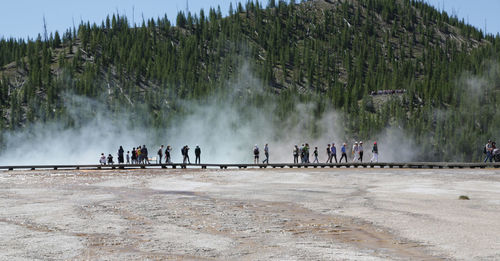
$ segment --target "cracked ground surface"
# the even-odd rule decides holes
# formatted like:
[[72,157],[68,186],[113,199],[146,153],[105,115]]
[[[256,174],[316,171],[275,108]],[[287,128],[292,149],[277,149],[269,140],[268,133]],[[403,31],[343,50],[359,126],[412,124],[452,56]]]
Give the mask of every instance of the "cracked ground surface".
[[[145,260],[392,260],[500,260],[500,172],[493,170],[328,169],[190,170],[158,170],[65,171],[20,171],[0,172],[0,260],[62,259],[83,260]],[[472,200],[458,200],[459,195],[467,195]]]

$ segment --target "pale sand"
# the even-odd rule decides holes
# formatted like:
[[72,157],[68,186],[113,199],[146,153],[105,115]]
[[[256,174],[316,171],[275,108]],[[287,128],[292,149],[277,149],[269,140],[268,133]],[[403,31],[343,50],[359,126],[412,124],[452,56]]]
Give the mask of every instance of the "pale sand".
[[[139,259],[240,260],[500,260],[500,171],[488,170],[329,169],[199,170],[170,170],[63,171],[0,172],[0,260],[63,259],[85,260],[89,259],[112,260]],[[458,200],[459,195],[468,195],[470,200]]]

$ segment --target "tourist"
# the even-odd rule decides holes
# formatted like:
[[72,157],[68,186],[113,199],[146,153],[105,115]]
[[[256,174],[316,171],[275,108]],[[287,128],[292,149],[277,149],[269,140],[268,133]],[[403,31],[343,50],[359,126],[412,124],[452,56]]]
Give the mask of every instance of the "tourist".
[[373,148],[372,149],[372,153],[373,155],[370,161],[371,162],[378,162],[378,149],[377,142],[374,142]]
[[197,146],[196,144],[195,153],[195,164],[201,164],[201,149],[198,144]]

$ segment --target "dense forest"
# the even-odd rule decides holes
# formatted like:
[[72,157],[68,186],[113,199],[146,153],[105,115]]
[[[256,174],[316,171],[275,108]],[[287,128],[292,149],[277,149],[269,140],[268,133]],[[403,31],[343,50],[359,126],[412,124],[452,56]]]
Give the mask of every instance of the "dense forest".
[[[248,67],[259,83],[248,83],[264,86],[262,93],[237,90],[247,108],[273,102],[273,112],[277,121],[288,119],[297,108],[296,103],[312,104],[317,118],[327,111],[334,110],[341,113],[344,131],[352,138],[367,140],[375,133],[392,126],[402,130],[423,150],[420,160],[442,161],[478,161],[482,156],[482,147],[486,140],[498,138],[500,118],[500,36],[489,35],[419,0],[354,0],[350,1],[320,0],[300,2],[271,0],[265,4],[255,1],[230,6],[229,15],[225,16],[216,8],[197,13],[179,12],[174,25],[165,17],[145,20],[135,27],[125,16],[114,14],[98,24],[83,22],[77,27],[32,39],[0,39],[0,128],[3,132],[24,129],[35,123],[60,122],[67,128],[76,128],[85,120],[69,117],[67,95],[74,94],[101,101],[113,115],[128,111],[137,123],[154,128],[165,128],[174,116],[186,113],[181,101],[196,101],[200,104],[235,91],[233,86],[240,76],[242,67]],[[317,135],[315,123],[304,127],[310,135]],[[223,102],[242,103],[222,98]],[[152,117],[142,117],[144,111]],[[400,90],[379,93],[383,90]]]

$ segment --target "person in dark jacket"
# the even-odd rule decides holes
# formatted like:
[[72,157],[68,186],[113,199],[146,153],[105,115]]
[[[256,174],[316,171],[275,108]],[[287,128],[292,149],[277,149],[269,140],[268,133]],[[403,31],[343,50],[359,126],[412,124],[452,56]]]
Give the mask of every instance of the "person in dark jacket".
[[200,164],[201,162],[201,149],[198,144],[197,146],[196,144],[195,152],[195,156],[196,156],[195,160],[195,164]]
[[294,164],[298,164],[298,159],[300,152],[300,148],[299,150],[298,145],[295,145],[293,150]]
[[254,156],[254,164],[258,164],[259,162],[259,149],[257,145],[258,144],[255,144],[253,152]]
[[167,145],[167,148],[165,150],[165,157],[166,163],[171,163],[171,146],[169,145]]
[[185,164],[187,163],[191,164],[190,161],[189,156],[188,152],[189,154],[189,147],[186,145],[185,145],[182,150],[183,158],[183,163]]
[[118,152],[118,162],[119,164],[123,164],[124,162],[124,150],[122,146],[120,146]]
[[315,150],[313,152],[314,158],[313,163],[319,163],[318,155],[319,155],[318,151],[318,147],[315,147]]
[[146,145],[143,145],[142,149],[141,150],[141,157],[143,157],[143,161],[146,163],[147,161],[147,164],[150,164],[148,157],[148,151],[146,147]]
[[331,155],[331,151],[330,144],[327,144],[326,152],[327,154],[327,158],[326,163],[331,163],[332,158]]
[[111,154],[109,154],[107,160],[108,160],[108,164],[110,165],[114,164],[113,157]]
[[164,145],[161,145],[157,153],[158,155],[159,160],[159,164],[162,164],[163,151]]
[[133,164],[137,164],[137,154],[136,149],[137,148],[133,147],[131,155],[131,163]]
[[305,158],[305,163],[310,163],[310,148],[308,143],[306,143],[305,146],[305,154],[304,152]]

